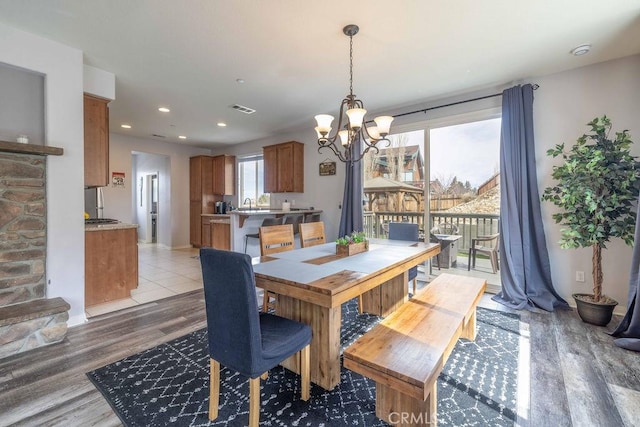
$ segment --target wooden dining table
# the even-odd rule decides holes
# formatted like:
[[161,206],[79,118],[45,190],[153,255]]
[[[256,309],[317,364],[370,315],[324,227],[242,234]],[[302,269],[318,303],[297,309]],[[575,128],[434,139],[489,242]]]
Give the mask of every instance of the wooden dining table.
[[[423,263],[440,252],[440,244],[377,239],[370,239],[368,251],[350,256],[336,256],[336,244],[332,243],[253,258],[253,264],[256,286],[277,295],[276,314],[310,325],[312,329],[311,354],[311,381],[327,390],[333,389],[340,381],[340,351],[341,305],[354,298],[359,297],[359,311],[385,317],[408,300],[408,269]],[[291,357],[282,365],[295,372],[299,372],[299,365],[295,357]]]

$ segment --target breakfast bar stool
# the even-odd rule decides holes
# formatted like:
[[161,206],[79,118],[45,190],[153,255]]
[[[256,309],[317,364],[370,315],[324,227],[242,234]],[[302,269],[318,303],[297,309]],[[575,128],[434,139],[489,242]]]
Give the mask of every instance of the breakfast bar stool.
[[[261,227],[277,225],[281,225],[282,223],[282,219],[280,218],[276,218],[266,217],[268,218],[264,218]],[[247,246],[248,238],[254,238],[259,239],[260,236],[258,231],[258,233],[249,233],[245,235],[244,252],[245,254],[247,250]]]
[[303,223],[304,221],[304,216],[300,214],[296,215],[290,215],[286,216],[284,221],[283,224],[290,224],[293,226],[293,230],[294,234],[295,235],[299,234],[299,224]]

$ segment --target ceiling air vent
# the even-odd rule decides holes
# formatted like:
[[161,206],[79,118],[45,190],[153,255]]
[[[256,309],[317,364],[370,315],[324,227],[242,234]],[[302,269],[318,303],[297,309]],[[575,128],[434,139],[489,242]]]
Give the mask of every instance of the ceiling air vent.
[[159,138],[166,138],[166,136],[157,134],[152,134],[151,136]]
[[237,104],[233,105],[232,104],[231,108],[243,113],[248,114],[252,114],[256,112],[256,110],[248,107]]

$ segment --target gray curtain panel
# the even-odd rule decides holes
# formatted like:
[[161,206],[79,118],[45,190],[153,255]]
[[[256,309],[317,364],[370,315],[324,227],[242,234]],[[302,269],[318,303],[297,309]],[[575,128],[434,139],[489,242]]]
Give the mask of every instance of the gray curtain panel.
[[[345,163],[346,170],[345,177],[345,182],[339,233],[339,237],[345,236],[355,231],[363,231],[363,211],[362,204],[363,196],[362,165],[360,161],[355,163],[349,162]],[[359,140],[351,147],[354,153],[361,153],[361,144]]]
[[[640,209],[638,209],[637,215],[633,250],[629,285],[628,310],[623,319],[616,329],[611,335],[618,337],[614,342],[617,346],[635,351],[640,351],[640,304],[638,304],[638,291],[640,287]],[[640,196],[639,198],[639,207],[640,205]]]
[[556,308],[568,308],[568,303],[558,295],[552,284],[549,260],[540,208],[540,199],[537,184],[533,127],[533,85],[527,84],[522,86],[518,85],[504,91],[502,99],[502,124],[500,154],[501,182],[500,225],[501,292],[492,299],[515,309],[537,307],[550,311]]

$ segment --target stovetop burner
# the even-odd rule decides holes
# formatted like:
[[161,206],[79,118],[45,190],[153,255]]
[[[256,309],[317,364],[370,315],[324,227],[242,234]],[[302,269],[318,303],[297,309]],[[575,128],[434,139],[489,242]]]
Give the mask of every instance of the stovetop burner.
[[89,219],[85,219],[85,224],[115,224],[119,223],[119,221],[115,219],[103,218],[87,218]]

